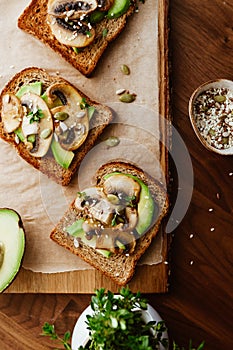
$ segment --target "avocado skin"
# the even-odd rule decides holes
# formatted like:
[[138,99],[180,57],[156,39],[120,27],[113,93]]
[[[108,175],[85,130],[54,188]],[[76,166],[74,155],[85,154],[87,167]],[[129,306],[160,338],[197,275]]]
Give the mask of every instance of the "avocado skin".
[[151,225],[154,217],[155,211],[155,204],[150,192],[149,187],[142,182],[139,178],[135,176],[130,174],[126,174],[119,172],[114,172],[105,176],[104,179],[106,179],[111,176],[117,174],[125,175],[126,176],[130,177],[139,183],[141,187],[140,196],[138,204],[138,221],[136,226],[136,230],[139,235],[141,235],[147,231]]
[[74,153],[71,151],[64,150],[59,143],[60,142],[55,141],[55,139],[53,139],[51,145],[51,149],[54,157],[57,163],[63,167],[63,168],[68,169],[74,157]]
[[109,19],[113,19],[117,18],[121,16],[125,13],[126,13],[129,8],[131,3],[130,0],[115,0],[112,7],[108,10],[107,17]]
[[42,83],[40,82],[35,82],[27,85],[23,85],[17,92],[16,95],[19,99],[20,98],[25,94],[30,92],[36,94],[40,96],[42,91]]
[[15,210],[7,208],[0,208],[0,240],[5,247],[5,253],[3,259],[4,259],[0,268],[0,294],[12,283],[16,276],[20,268],[24,253],[25,247],[25,234],[23,224],[19,214]]

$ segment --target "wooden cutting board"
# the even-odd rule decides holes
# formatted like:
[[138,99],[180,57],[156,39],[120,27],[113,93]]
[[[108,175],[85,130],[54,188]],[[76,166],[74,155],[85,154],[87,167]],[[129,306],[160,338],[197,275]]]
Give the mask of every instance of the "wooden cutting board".
[[[68,272],[56,273],[37,273],[21,268],[21,269],[14,281],[5,293],[93,293],[94,289],[102,287],[117,292],[119,287],[99,272],[92,269]],[[163,145],[168,145],[170,140],[170,130],[165,120],[170,120],[169,102],[169,73],[168,42],[169,29],[168,20],[168,0],[158,0],[158,21],[155,20],[155,25],[158,25],[158,43],[159,57],[158,62],[153,63],[159,66],[159,76],[157,77],[159,85],[159,99],[158,107],[160,115],[162,116],[160,123],[161,142],[160,147],[160,157],[161,167],[168,181],[168,149]],[[138,290],[145,293],[165,293],[168,289],[169,264],[167,264],[170,239],[165,232],[163,223],[161,229],[163,237],[162,258],[162,262],[155,265],[142,265],[137,267],[135,275],[129,284],[130,288],[135,291]],[[153,33],[149,33],[152,37],[153,41]]]

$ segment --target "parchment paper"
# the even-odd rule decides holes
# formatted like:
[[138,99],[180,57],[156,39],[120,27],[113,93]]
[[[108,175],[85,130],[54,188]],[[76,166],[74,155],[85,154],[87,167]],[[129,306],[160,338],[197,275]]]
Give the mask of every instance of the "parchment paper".
[[[51,74],[59,74],[81,89],[85,93],[93,99],[108,105],[113,109],[115,117],[114,122],[103,136],[100,141],[86,157],[81,165],[77,175],[69,186],[65,188],[55,183],[33,168],[18,156],[14,149],[4,141],[0,140],[0,207],[11,207],[19,212],[23,220],[26,232],[26,249],[23,264],[24,268],[39,272],[58,272],[92,268],[81,260],[50,240],[49,234],[79,190],[91,185],[95,171],[104,162],[118,158],[134,162],[152,175],[163,181],[164,175],[159,163],[159,133],[158,96],[159,88],[158,83],[157,1],[147,0],[145,4],[140,6],[139,13],[132,17],[124,31],[105,53],[92,77],[86,78],[49,48],[30,35],[23,32],[17,28],[17,19],[29,2],[28,0],[0,0],[0,30],[1,34],[0,47],[0,90],[13,75],[22,69],[31,66],[43,67]],[[162,238],[159,234],[150,248],[141,260],[140,264],[156,264],[161,262]],[[116,94],[116,89],[124,88],[137,95],[136,101],[129,105],[120,103]],[[103,140],[112,135],[119,136],[120,144],[114,148],[108,148]],[[132,73],[128,76],[123,75],[120,70],[121,64],[128,64]]]

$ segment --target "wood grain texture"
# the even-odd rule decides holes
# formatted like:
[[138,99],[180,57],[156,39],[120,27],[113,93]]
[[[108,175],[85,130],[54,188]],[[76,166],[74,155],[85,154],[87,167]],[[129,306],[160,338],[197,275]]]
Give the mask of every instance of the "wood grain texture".
[[[232,241],[233,177],[228,175],[233,171],[233,157],[221,157],[206,150],[198,141],[189,122],[187,106],[189,98],[194,89],[207,80],[221,77],[233,79],[233,62],[232,58],[233,40],[233,3],[229,0],[172,0],[170,9],[171,23],[170,48],[172,59],[172,79],[173,93],[172,104],[174,124],[186,143],[192,159],[194,174],[194,188],[192,200],[185,217],[174,233],[171,251],[171,265],[170,286],[168,294],[151,294],[147,295],[150,302],[160,313],[169,328],[169,336],[183,346],[187,346],[189,338],[193,338],[193,344],[196,345],[204,339],[206,343],[205,350],[233,350],[232,329],[232,317],[233,301],[232,280],[233,246]],[[47,349],[54,349],[50,342],[39,336],[42,324],[46,321],[54,322],[61,333],[68,329],[72,330],[75,320],[90,301],[90,295],[9,294],[0,296],[0,350],[26,350],[31,349],[27,339],[29,334],[31,342]],[[15,336],[18,342],[11,347],[12,333],[10,326],[16,326]],[[211,232],[210,227],[216,228]],[[210,207],[215,210],[209,212]]]

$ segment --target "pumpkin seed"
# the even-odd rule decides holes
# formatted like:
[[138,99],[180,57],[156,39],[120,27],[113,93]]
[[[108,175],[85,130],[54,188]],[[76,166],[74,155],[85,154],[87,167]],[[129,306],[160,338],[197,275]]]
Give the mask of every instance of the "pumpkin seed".
[[119,204],[119,199],[116,195],[112,194],[108,194],[107,197],[108,201],[111,202],[111,203],[116,205]]
[[215,102],[222,103],[226,101],[226,96],[220,95],[215,95],[214,98]]
[[109,138],[105,140],[105,144],[109,147],[113,147],[117,146],[120,142],[119,138],[115,136],[110,136]]
[[0,269],[2,265],[4,260],[4,246],[2,242],[0,240]]
[[136,97],[136,95],[134,94],[133,94],[126,93],[122,94],[119,98],[120,101],[126,103],[130,103],[134,101]]
[[56,114],[55,112],[54,118],[57,120],[62,121],[66,120],[69,116],[69,114],[65,112],[57,112]]
[[116,90],[116,95],[123,95],[121,94],[125,93],[126,89],[123,88],[121,89]]
[[50,128],[45,128],[47,129],[42,130],[40,134],[41,138],[46,139],[51,135],[52,131]]
[[85,111],[81,111],[77,113],[76,116],[78,118],[83,118],[86,114],[86,112]]
[[122,65],[121,66],[121,70],[123,74],[128,75],[130,74],[130,70],[128,66],[124,64]]

